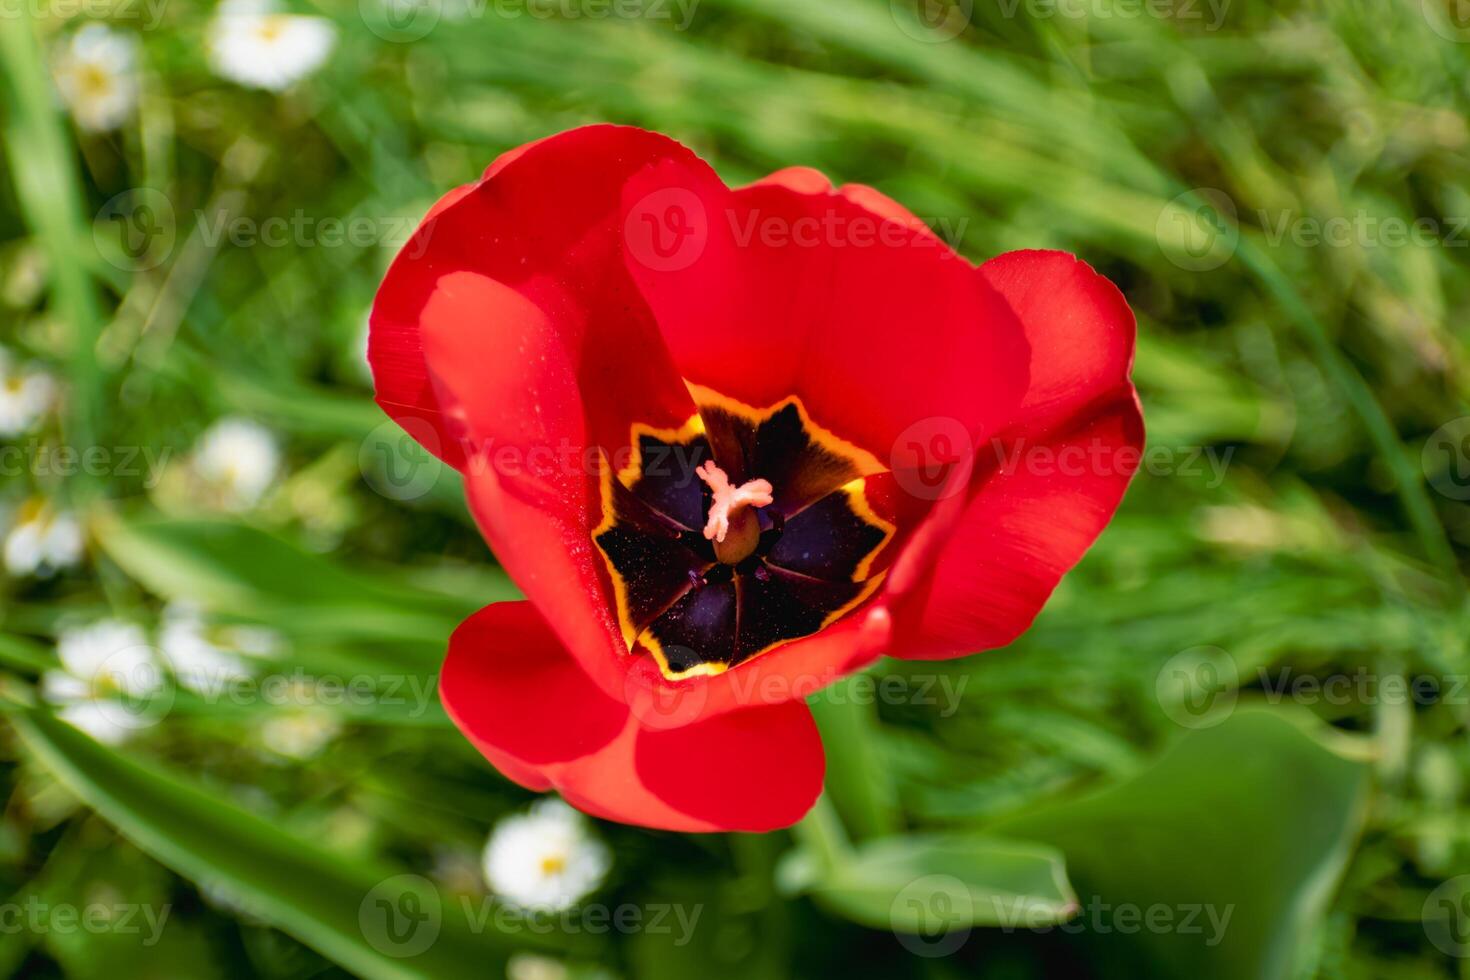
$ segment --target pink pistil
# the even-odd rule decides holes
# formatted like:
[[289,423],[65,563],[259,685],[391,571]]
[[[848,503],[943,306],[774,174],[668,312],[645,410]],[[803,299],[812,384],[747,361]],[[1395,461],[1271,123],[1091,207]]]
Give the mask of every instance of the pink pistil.
[[738,516],[744,508],[766,506],[773,502],[773,488],[770,482],[764,479],[751,480],[737,487],[732,487],[726,474],[711,459],[700,466],[695,472],[711,489],[713,496],[703,534],[706,539],[723,543],[730,528],[731,519]]

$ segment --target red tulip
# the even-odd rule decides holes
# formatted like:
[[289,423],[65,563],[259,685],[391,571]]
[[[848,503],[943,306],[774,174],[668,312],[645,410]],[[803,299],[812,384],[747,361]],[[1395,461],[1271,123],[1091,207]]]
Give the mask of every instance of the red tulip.
[[800,819],[820,793],[825,756],[804,696],[879,657],[946,658],[1006,644],[1018,636],[1110,519],[1140,459],[1143,424],[1130,378],[1135,322],[1119,290],[1085,264],[1063,252],[1015,251],[972,267],[899,205],[866,186],[833,187],[816,171],[795,167],[733,191],[698,157],[671,139],[639,129],[592,125],[507,152],[477,181],[439,201],[388,272],[372,311],[370,353],[379,405],[426,447],[463,472],[469,505],[486,539],[528,600],[487,606],[452,635],[440,689],[447,710],[470,740],[507,777],[608,819],[685,831],[778,829]]

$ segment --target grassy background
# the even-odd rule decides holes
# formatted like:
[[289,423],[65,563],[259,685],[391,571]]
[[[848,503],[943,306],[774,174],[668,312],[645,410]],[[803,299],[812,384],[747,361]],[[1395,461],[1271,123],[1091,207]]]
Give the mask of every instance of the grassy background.
[[[5,504],[41,492],[87,514],[90,552],[82,568],[45,582],[1,580],[5,809],[0,824],[0,900],[171,908],[159,943],[118,930],[0,929],[0,966],[19,976],[499,976],[510,953],[535,949],[580,973],[641,977],[820,976],[1464,977],[1468,808],[1464,551],[1470,544],[1466,445],[1431,435],[1466,414],[1468,30],[1457,30],[1454,0],[1179,0],[1175,2],[974,0],[951,39],[887,0],[703,0],[596,17],[592,6],[430,5],[406,28],[381,21],[372,3],[321,2],[309,10],[337,21],[340,42],[324,70],[280,97],[235,88],[209,73],[201,41],[210,9],[169,2],[156,26],[115,12],[144,45],[144,92],[138,119],[112,136],[75,133],[47,92],[45,54],[72,23],[57,16],[0,17],[5,154],[0,166],[0,340],[66,375],[66,411],[40,438],[52,446],[142,447],[180,459],[214,418],[245,414],[280,433],[286,472],[258,509],[233,517],[122,472],[60,479],[29,466],[0,483]],[[1140,320],[1137,378],[1154,451],[1113,525],[1026,637],[1009,649],[937,667],[883,664],[876,672],[963,690],[953,714],[922,703],[818,707],[824,727],[842,731],[827,802],[791,835],[678,836],[600,825],[618,860],[598,904],[702,908],[690,942],[653,930],[481,928],[477,852],[494,821],[529,798],[485,766],[438,711],[378,701],[333,709],[342,733],[313,760],[287,764],[259,748],[271,703],[211,706],[184,697],[121,754],[98,747],[30,706],[60,624],[109,613],[152,623],[165,599],[190,598],[223,619],[268,625],[286,638],[278,673],[430,682],[452,625],[481,603],[513,594],[471,527],[452,473],[411,501],[375,493],[377,448],[390,444],[361,365],[363,319],[387,260],[431,201],[511,146],[594,119],[646,125],[692,144],[733,184],[797,162],[882,189],[943,230],[974,260],[1021,246],[1077,251],[1124,288]],[[377,887],[396,903],[429,882],[440,934],[424,953],[400,957],[362,914]],[[280,246],[219,241],[216,228],[291,216],[368,223],[371,241],[331,245],[309,231]],[[174,215],[144,263],[111,252],[112,213],[156,193]],[[1042,910],[1034,928],[999,928],[994,911],[1018,895]],[[1219,943],[1183,924],[1189,906],[1232,912]],[[1272,693],[1300,678],[1351,678],[1347,696]],[[1083,911],[1067,928],[1048,928],[1070,895]],[[1426,697],[1392,696],[1395,679],[1424,680]],[[1167,926],[1123,915],[1166,907]],[[1422,220],[1412,241],[1390,230]]]

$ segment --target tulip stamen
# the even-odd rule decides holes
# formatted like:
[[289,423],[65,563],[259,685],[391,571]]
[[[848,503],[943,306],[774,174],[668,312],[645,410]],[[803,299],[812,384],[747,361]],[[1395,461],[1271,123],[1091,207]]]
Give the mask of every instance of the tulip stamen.
[[703,532],[704,539],[714,541],[716,554],[720,561],[727,564],[736,564],[754,552],[759,542],[760,532],[759,520],[754,509],[769,505],[774,501],[772,484],[764,479],[750,480],[736,487],[731,484],[726,474],[710,459],[694,471],[709,486],[713,496]]

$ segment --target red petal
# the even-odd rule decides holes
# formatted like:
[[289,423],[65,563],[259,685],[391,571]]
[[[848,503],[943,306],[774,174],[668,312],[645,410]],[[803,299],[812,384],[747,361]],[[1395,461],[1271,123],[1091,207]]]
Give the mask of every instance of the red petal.
[[446,710],[458,726],[493,763],[518,781],[524,772],[535,774],[545,765],[573,760],[602,748],[623,730],[629,713],[627,706],[601,692],[561,645],[529,602],[519,601],[489,605],[462,623],[451,637],[439,688]]
[[639,735],[635,751],[636,771],[643,785],[680,812],[728,831],[764,832],[792,825],[812,807],[821,791],[825,762],[820,736],[808,707],[798,701],[737,711],[676,730],[645,730]]
[[[924,581],[896,606],[894,656],[923,659],[959,656],[1009,643],[1028,628],[1064,574],[1073,567],[1109,522],[1141,457],[1144,430],[1137,404],[1130,393],[1082,427],[1055,441],[1026,444],[1013,472],[994,472],[974,493]],[[1105,462],[1095,465],[1087,460],[1094,452]]]
[[1128,383],[1135,347],[1136,326],[1133,315],[1119,289],[1077,257],[1061,251],[1025,250],[1003,254],[981,265],[980,273],[1008,301],[1021,320],[1032,351],[1030,382],[1021,407],[1026,431],[1034,434],[1060,425],[1095,401],[1109,397]]
[[[405,268],[386,279],[370,319],[368,358],[374,378],[376,400],[382,409],[434,454],[459,470],[465,466],[465,453],[456,435],[446,427],[437,397],[432,388],[424,359],[417,320],[408,314],[416,300],[413,275],[407,270],[428,248],[432,239],[432,222],[441,213],[475,189],[479,181],[453,189],[432,206],[393,266]],[[514,148],[498,157],[485,172],[482,180],[494,175],[536,143]]]
[[647,826],[684,831],[769,830],[795,823],[810,807],[820,789],[824,763],[820,740],[807,708],[802,703],[735,712],[674,729],[644,722],[625,705],[605,695],[580,669],[538,612],[526,601],[488,606],[462,624],[452,638],[442,677],[441,694],[449,715],[489,761],[515,782],[539,790],[555,787],[572,803],[594,815]]
[[427,367],[443,417],[441,429],[475,447],[466,478],[471,505],[501,563],[608,691],[620,686],[622,668],[611,662],[615,636],[602,566],[589,537],[599,520],[599,455],[624,462],[633,423],[677,427],[691,416],[694,405],[624,264],[630,210],[644,194],[696,197],[724,191],[712,172],[688,150],[662,136],[623,127],[597,126],[564,133],[518,149],[496,161],[482,182],[442,211],[395,263],[380,294],[374,328],[405,324]]
[[972,268],[924,228],[893,219],[907,213],[868,188],[829,192],[816,172],[795,168],[733,193],[719,213],[697,223],[705,240],[675,269],[643,263],[631,252],[630,263],[684,377],[752,405],[763,406],[798,393],[816,423],[874,453],[884,464],[906,428],[936,418],[957,420],[964,430],[988,437],[1011,419],[1025,387],[1028,346],[1012,311]]
[[[448,428],[427,372],[416,318],[405,313],[402,293],[412,280],[405,275],[394,276],[391,271],[379,292],[370,319],[368,359],[374,380],[376,400],[380,407],[428,450],[457,469],[463,469],[466,456],[457,438]],[[433,224],[438,215],[475,189],[476,184],[467,184],[448,192],[431,209],[394,264],[394,269],[405,263],[404,256],[422,254],[431,240]]]
[[929,519],[935,533],[915,536],[933,551],[932,566],[918,570],[901,558],[894,574],[895,655],[919,659],[956,656],[1009,643],[1028,627],[1062,577],[1075,564],[1108,523],[1140,461],[1144,438],[1140,410],[1128,376],[1134,345],[1134,320],[1117,288],[1072,256],[1055,252],[1019,252],[994,259],[980,270],[1016,309],[1033,349],[1032,381],[1018,422],[981,455],[972,487],[966,496],[942,500]]

